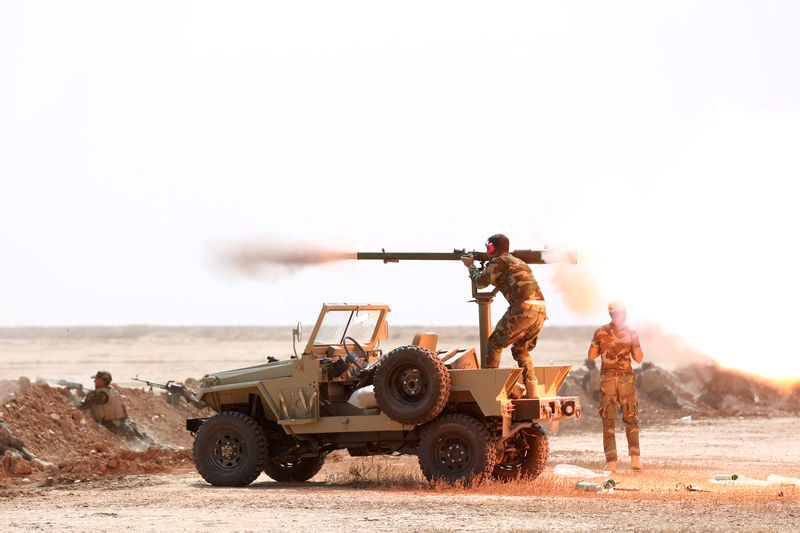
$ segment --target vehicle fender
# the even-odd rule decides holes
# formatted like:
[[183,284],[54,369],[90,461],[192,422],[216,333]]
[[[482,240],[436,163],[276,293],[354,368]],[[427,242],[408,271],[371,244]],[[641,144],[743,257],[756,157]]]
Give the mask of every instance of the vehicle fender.
[[449,371],[451,380],[451,402],[469,401],[470,397],[479,407],[485,416],[501,416],[501,401],[507,399],[508,390],[519,378],[523,369],[515,368],[493,368],[489,369],[455,369]]

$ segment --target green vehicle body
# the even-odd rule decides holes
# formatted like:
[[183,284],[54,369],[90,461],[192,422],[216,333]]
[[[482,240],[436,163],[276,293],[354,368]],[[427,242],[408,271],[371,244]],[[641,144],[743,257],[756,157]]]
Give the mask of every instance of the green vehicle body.
[[[388,338],[388,306],[380,304],[324,304],[304,349],[290,358],[204,376],[198,398],[219,414],[215,417],[187,420],[187,429],[196,434],[194,461],[204,478],[214,485],[246,485],[263,471],[279,481],[305,481],[319,470],[328,452],[346,448],[352,456],[387,454],[417,454],[426,477],[452,481],[486,475],[504,478],[526,475],[534,477],[540,473],[550,451],[541,424],[580,416],[581,410],[578,397],[559,397],[557,393],[571,366],[536,366],[538,399],[523,399],[520,368],[481,368],[476,348],[439,350],[435,333],[420,333],[406,346],[384,353],[380,344]],[[380,368],[393,358],[410,355],[447,370],[440,378],[450,384],[431,418],[425,414],[413,421],[400,421],[383,411],[367,391],[365,401],[352,401],[352,397],[374,388],[374,395],[388,407],[389,398],[400,398],[399,403],[417,406],[417,395],[434,388],[414,365],[399,366],[394,378],[382,376]],[[402,392],[380,396],[390,383]],[[293,340],[302,339],[299,323]]]

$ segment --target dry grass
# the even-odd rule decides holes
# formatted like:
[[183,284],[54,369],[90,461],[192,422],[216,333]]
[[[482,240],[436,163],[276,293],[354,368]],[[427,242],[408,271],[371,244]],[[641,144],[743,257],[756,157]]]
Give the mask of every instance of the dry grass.
[[[670,501],[727,502],[781,501],[800,502],[800,486],[741,486],[709,483],[713,475],[721,473],[718,469],[708,467],[699,469],[694,466],[688,469],[673,461],[656,461],[646,465],[646,470],[638,473],[620,472],[611,475],[619,489],[639,489],[635,491],[616,490],[611,494],[588,492],[575,488],[580,479],[553,475],[552,466],[535,480],[522,479],[505,482],[490,480],[478,483],[474,480],[452,484],[441,482],[428,483],[421,473],[415,456],[406,456],[351,458],[343,455],[323,472],[325,483],[342,488],[373,489],[384,491],[417,492],[434,492],[444,494],[465,494],[522,497],[563,497],[586,498],[609,497],[617,499]],[[690,491],[683,489],[687,484],[710,492]],[[604,477],[582,480],[602,484]],[[676,490],[678,482],[684,484]]]

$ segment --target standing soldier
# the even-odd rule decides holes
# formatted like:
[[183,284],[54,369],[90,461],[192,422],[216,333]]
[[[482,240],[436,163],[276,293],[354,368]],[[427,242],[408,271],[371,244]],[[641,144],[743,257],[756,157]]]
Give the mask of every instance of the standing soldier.
[[595,331],[588,355],[589,360],[601,357],[599,412],[603,426],[603,442],[607,464],[606,469],[612,472],[616,472],[617,453],[615,435],[615,426],[618,408],[621,406],[623,421],[625,425],[632,470],[641,471],[639,442],[638,411],[635,388],[635,380],[631,362],[631,357],[638,363],[642,363],[643,357],[637,333],[625,324],[627,314],[624,304],[620,302],[611,302],[608,306],[611,322]]
[[499,367],[502,349],[510,345],[513,358],[523,370],[527,398],[536,398],[536,379],[530,352],[536,345],[539,334],[547,317],[544,298],[539,286],[529,266],[523,261],[509,253],[509,240],[505,235],[497,234],[490,237],[486,242],[487,252],[490,259],[483,270],[474,266],[474,258],[470,255],[461,258],[469,270],[469,275],[479,289],[485,288],[491,284],[497,287],[509,303],[509,308],[497,324],[494,331],[488,339],[487,354],[487,366],[493,368]]
[[130,418],[119,392],[109,386],[112,380],[111,374],[106,371],[98,371],[93,377],[95,385],[95,390],[91,391],[86,395],[77,407],[82,410],[90,410],[95,420],[102,424],[114,433],[124,437],[131,442],[147,446],[158,445],[150,436],[138,430],[135,424]]

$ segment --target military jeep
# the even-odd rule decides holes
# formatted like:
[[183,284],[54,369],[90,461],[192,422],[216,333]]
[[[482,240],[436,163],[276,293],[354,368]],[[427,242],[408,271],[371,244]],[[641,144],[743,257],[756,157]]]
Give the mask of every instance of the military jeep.
[[525,399],[520,368],[480,368],[475,348],[438,350],[436,333],[420,333],[408,344],[384,353],[380,343],[388,338],[388,306],[372,304],[324,304],[303,352],[298,355],[296,343],[302,339],[300,324],[293,332],[295,354],[281,361],[271,356],[266,364],[205,375],[198,398],[218,413],[211,417],[188,419],[185,427],[194,434],[193,457],[198,472],[211,485],[244,486],[256,479],[262,471],[276,481],[305,481],[317,474],[331,450],[346,449],[351,456],[390,454],[417,454],[422,472],[428,480],[457,481],[491,476],[505,480],[522,476],[534,478],[544,470],[549,454],[548,439],[540,423],[581,416],[579,398],[556,396],[571,366],[536,366],[538,399]]

